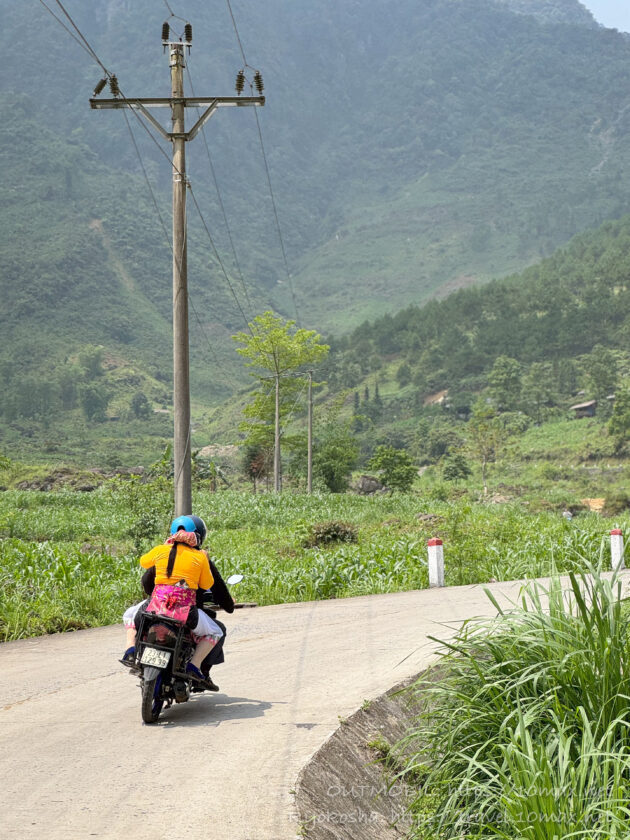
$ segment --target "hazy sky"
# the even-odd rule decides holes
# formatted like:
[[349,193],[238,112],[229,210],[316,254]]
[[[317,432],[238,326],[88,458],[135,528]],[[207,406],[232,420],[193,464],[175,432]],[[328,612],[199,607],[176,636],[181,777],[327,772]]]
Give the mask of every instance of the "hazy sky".
[[584,6],[591,11],[598,22],[609,28],[615,28],[621,31],[630,31],[630,0],[581,0]]

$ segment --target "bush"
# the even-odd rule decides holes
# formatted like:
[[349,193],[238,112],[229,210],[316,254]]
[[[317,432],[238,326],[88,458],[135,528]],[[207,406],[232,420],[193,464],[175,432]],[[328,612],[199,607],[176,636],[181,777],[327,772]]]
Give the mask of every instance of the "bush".
[[341,542],[356,543],[358,538],[357,527],[348,522],[332,521],[327,522],[319,523],[312,526],[308,535],[304,540],[302,544],[306,547],[313,547],[330,544],[336,542]]
[[630,496],[627,492],[619,490],[606,496],[604,508],[606,515],[611,516],[623,513],[630,509]]

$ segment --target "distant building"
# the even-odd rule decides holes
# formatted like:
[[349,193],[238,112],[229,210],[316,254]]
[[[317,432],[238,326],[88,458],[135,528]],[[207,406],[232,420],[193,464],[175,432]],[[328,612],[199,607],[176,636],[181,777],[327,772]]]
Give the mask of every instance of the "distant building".
[[589,401],[571,406],[569,410],[574,411],[576,419],[580,419],[586,417],[593,417],[596,415],[597,399]]

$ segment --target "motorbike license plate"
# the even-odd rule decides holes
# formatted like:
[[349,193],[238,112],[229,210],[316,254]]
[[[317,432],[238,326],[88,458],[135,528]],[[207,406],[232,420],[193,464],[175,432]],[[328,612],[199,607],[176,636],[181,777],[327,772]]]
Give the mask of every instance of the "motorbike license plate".
[[141,662],[143,665],[147,665],[159,668],[165,668],[168,664],[171,654],[170,652],[148,647],[145,647],[141,658]]

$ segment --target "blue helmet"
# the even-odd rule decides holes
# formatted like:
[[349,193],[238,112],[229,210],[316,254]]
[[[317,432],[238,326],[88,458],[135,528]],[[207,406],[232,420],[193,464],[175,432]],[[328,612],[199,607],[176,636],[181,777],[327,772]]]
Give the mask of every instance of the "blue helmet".
[[170,532],[173,536],[177,531],[182,530],[196,533],[197,537],[197,548],[200,548],[204,541],[207,533],[207,528],[203,520],[199,517],[191,515],[184,515],[172,520]]

